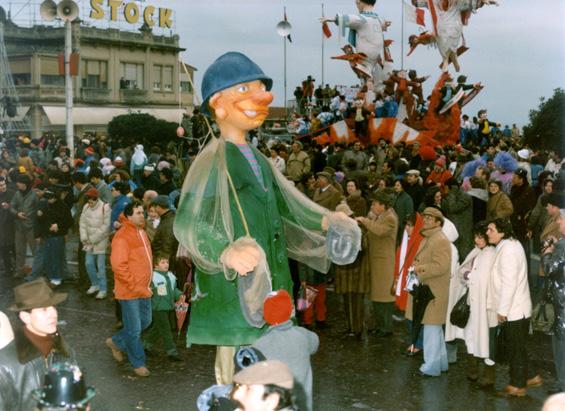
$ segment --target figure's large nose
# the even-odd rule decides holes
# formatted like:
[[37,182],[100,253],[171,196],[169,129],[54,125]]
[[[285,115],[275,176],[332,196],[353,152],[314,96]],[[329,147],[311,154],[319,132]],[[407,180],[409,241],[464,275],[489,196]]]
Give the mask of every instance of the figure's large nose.
[[253,94],[252,101],[256,104],[262,106],[268,106],[273,100],[273,95],[271,92],[267,91],[260,91]]

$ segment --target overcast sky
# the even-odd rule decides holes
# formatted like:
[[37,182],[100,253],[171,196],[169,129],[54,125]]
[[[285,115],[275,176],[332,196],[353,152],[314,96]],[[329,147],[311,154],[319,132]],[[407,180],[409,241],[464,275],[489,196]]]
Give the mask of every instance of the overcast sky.
[[[517,123],[520,127],[527,123],[529,110],[538,106],[540,96],[550,97],[556,87],[565,87],[565,0],[499,0],[500,7],[485,6],[472,16],[464,32],[469,49],[460,59],[463,74],[467,75],[469,82],[482,82],[485,88],[463,111],[474,116],[480,107],[488,109],[490,120],[506,124]],[[203,72],[219,55],[232,50],[244,52],[260,65],[274,81],[275,104],[282,106],[284,93],[283,58],[283,39],[276,34],[275,26],[283,18],[283,6],[286,6],[288,19],[292,26],[292,43],[287,46],[287,96],[291,99],[294,88],[310,73],[319,83],[322,79],[321,24],[317,21],[321,15],[321,1],[305,0],[148,0],[141,5],[151,4],[158,7],[171,7],[174,11],[175,31],[180,35],[180,45],[187,49],[183,54],[184,60],[198,69],[194,81],[199,92]],[[339,39],[337,26],[331,24],[333,36],[325,41],[324,83],[351,85],[358,82],[346,62],[333,60],[329,57],[340,54],[344,39]],[[394,40],[391,50],[393,55],[395,68],[401,68],[401,20],[402,0],[378,0],[374,10],[383,18],[393,22],[386,37]],[[440,57],[437,50],[420,45],[411,56],[404,59],[404,68],[417,70],[420,75],[430,74],[431,78],[424,85],[428,94],[439,74]],[[356,13],[355,0],[325,0],[324,4],[326,16],[333,16],[337,13]],[[408,22],[405,26],[405,44],[408,35],[418,33],[419,27]],[[79,0],[80,8],[89,10],[89,0]],[[9,0],[0,0],[5,7]]]
[[[489,109],[489,118],[503,124],[517,123],[520,127],[527,123],[529,110],[538,106],[540,96],[550,97],[556,87],[565,87],[565,0],[499,0],[500,7],[485,6],[472,16],[464,32],[469,49],[460,59],[462,70],[470,82],[482,82],[486,88],[463,110],[474,116],[481,107]],[[159,5],[167,4],[176,11],[176,30],[180,37],[181,45],[187,49],[183,57],[198,69],[195,85],[199,88],[203,72],[220,55],[229,50],[242,51],[255,60],[274,81],[275,104],[283,105],[283,42],[274,29],[281,19],[286,5],[288,20],[293,25],[292,43],[287,45],[287,86],[289,99],[296,85],[310,73],[320,83],[322,70],[321,26],[317,20],[321,15],[321,1],[303,0],[160,0]],[[346,62],[330,60],[330,56],[341,54],[337,26],[331,25],[333,36],[325,41],[324,81],[331,84],[356,84],[356,79]],[[401,45],[401,0],[378,0],[374,10],[383,18],[393,22],[387,37],[393,39],[392,52],[396,67],[400,67]],[[415,68],[419,74],[432,74],[426,85],[426,93],[433,87],[433,79],[439,75],[440,56],[437,50],[420,46],[411,56],[404,59],[404,68]],[[325,14],[330,17],[338,13],[352,13],[356,11],[354,0],[326,0],[324,4]],[[404,36],[418,32],[418,25],[406,23]]]

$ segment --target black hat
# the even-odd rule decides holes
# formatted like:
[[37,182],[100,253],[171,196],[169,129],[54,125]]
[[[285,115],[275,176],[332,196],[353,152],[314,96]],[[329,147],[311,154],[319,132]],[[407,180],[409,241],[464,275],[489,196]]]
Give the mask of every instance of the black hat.
[[521,178],[525,180],[527,179],[528,173],[526,169],[522,168],[519,168],[514,171],[514,174]]
[[565,208],[565,196],[563,193],[553,192],[546,196],[546,203],[552,205],[561,209]]
[[83,374],[78,366],[68,363],[54,363],[48,370],[45,376],[42,389],[37,389],[32,392],[33,398],[38,401],[40,409],[44,407],[52,407],[70,409],[86,406],[91,399],[95,396],[95,388],[86,386]]
[[25,184],[29,187],[31,184],[31,178],[26,174],[21,174],[17,176],[16,181],[18,183]]

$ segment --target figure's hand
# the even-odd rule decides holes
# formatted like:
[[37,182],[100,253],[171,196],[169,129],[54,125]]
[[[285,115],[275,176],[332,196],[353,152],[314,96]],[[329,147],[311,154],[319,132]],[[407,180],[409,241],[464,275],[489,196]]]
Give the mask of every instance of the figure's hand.
[[18,212],[16,215],[19,219],[26,220],[27,218],[26,214],[23,212]]
[[235,270],[240,275],[244,276],[255,269],[259,262],[260,252],[258,248],[254,246],[248,245],[237,249],[231,248],[227,250],[223,260],[227,268]]
[[52,224],[49,229],[49,231],[54,232],[54,233],[58,232],[58,225],[56,224]]
[[336,20],[335,18],[331,18],[325,17],[324,18],[320,18],[319,20],[323,25],[323,23],[334,22],[334,24]]
[[40,217],[44,216],[43,215],[43,212],[40,210],[37,211],[37,216]]

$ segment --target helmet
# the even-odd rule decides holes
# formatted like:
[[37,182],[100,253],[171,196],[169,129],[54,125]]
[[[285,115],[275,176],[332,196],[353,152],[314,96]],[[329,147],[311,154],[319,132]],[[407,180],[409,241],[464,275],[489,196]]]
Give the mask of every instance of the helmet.
[[239,52],[228,52],[216,59],[212,65],[208,68],[204,74],[202,82],[201,91],[203,100],[200,111],[205,115],[210,117],[208,101],[214,94],[225,89],[241,83],[257,80],[261,80],[266,86],[269,91],[272,87],[272,79],[266,75],[259,66],[246,56]]
[[77,365],[66,363],[54,363],[48,370],[45,376],[43,388],[34,390],[32,393],[33,398],[38,401],[38,408],[49,407],[55,407],[71,409],[85,406],[95,396],[95,389],[92,387],[86,387],[84,377],[82,372]]

